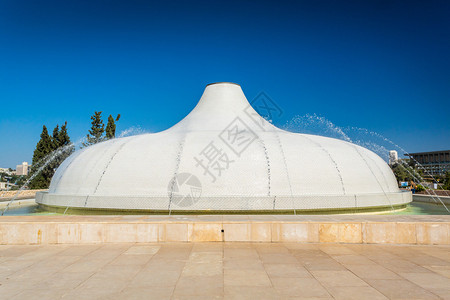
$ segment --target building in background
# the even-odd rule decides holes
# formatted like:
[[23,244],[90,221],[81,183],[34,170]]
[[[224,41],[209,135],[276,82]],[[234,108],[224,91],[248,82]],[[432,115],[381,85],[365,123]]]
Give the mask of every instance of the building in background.
[[429,152],[411,153],[404,155],[409,156],[414,164],[419,164],[423,167],[425,172],[425,176],[429,174],[432,175],[444,175],[446,171],[450,171],[450,150],[446,150],[442,151],[435,151]]
[[391,165],[391,166],[398,162],[398,152],[396,150],[393,150],[389,151],[389,165]]
[[7,168],[0,168],[0,173],[4,173],[8,175],[12,175],[13,173],[14,172],[9,170],[11,169]]
[[0,182],[0,190],[4,191],[7,190],[5,191],[11,190],[13,187],[18,186],[13,183],[9,182],[2,182],[4,181]]
[[17,165],[16,168],[16,175],[28,175],[29,169],[31,166],[30,164],[29,166],[27,162],[23,162],[21,165]]

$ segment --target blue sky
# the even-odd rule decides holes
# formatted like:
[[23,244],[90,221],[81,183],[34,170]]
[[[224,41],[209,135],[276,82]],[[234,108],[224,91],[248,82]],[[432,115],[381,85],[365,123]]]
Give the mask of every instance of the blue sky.
[[274,124],[282,126],[297,116],[315,113],[342,127],[355,126],[369,129],[387,137],[410,152],[450,149],[450,1],[275,1],[271,2],[229,1],[224,2],[78,1],[44,1],[1,0],[0,9],[0,167],[14,167],[23,161],[30,161],[44,123],[51,132],[55,125],[68,121],[69,134],[74,141],[86,135],[93,111],[102,110],[105,116],[120,113],[122,117],[118,124],[118,132],[134,126],[149,132],[164,130],[183,118],[196,104],[206,84],[219,81],[229,81],[239,83],[250,100],[264,90],[285,112]]

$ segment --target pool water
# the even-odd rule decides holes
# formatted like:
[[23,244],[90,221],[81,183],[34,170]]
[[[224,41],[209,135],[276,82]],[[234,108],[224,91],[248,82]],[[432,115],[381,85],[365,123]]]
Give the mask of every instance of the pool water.
[[[38,215],[56,215],[58,214],[46,211],[40,209],[37,204],[33,204],[35,205],[27,205],[16,207],[11,207],[6,211],[4,215],[7,216],[19,216]],[[0,208],[1,212],[5,208]]]
[[[419,202],[411,202],[407,207],[406,209],[399,211],[391,213],[387,213],[387,214],[392,215],[448,215],[449,213],[442,204],[427,203]],[[447,207],[449,207],[448,204]]]
[[[447,215],[449,214],[442,204],[427,203],[417,202],[413,202],[408,205],[406,209],[400,211],[381,213],[379,214],[390,215]],[[39,208],[37,204],[31,204],[33,205],[28,205],[12,207],[3,215],[8,216],[14,216],[37,215],[59,215],[61,214],[46,211]],[[5,208],[0,208],[1,211]]]

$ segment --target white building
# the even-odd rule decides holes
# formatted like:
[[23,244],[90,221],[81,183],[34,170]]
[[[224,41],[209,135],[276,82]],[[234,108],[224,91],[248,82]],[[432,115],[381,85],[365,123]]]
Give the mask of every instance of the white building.
[[8,175],[12,175],[12,172],[8,169],[10,168],[0,168],[0,173],[4,173]]
[[16,175],[23,175],[21,176],[26,175],[24,176],[28,175],[29,168],[30,166],[27,162],[23,162],[21,165],[17,165],[16,168]]
[[396,150],[392,150],[390,151],[389,152],[389,165],[393,165],[398,162],[398,152]]
[[411,202],[411,194],[401,192],[390,168],[378,155],[357,145],[340,140],[319,136],[288,132],[275,127],[259,115],[248,102],[239,85],[230,83],[215,83],[207,86],[198,104],[184,119],[169,129],[161,132],[114,139],[85,148],[76,152],[63,162],[54,175],[48,193],[37,194],[37,202],[50,206],[95,209],[166,211],[269,211],[319,210],[390,209]]

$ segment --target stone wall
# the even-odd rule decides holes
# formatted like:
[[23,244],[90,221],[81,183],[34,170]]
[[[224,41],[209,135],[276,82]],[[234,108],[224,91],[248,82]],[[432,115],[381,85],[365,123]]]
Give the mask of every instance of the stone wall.
[[[45,189],[38,189],[34,190],[25,190],[21,191],[16,199],[31,199],[35,197],[36,192],[43,191],[48,191]],[[12,190],[8,191],[0,191],[0,201],[7,201],[12,199],[16,195],[18,191],[16,190]]]
[[441,196],[437,197],[433,195],[414,194],[413,197],[413,201],[416,202],[432,203],[441,204],[441,200],[445,205],[450,205],[450,197],[446,196]]
[[423,195],[427,195],[431,194],[433,195],[435,194],[439,196],[449,196],[450,194],[450,190],[433,190],[428,192],[426,191],[417,192],[414,194]]
[[17,218],[12,216],[0,218],[0,244],[81,244],[104,243],[141,243],[164,242],[265,242],[280,243],[389,244],[450,245],[450,216],[270,216],[234,216],[222,215],[208,216],[34,216]]

